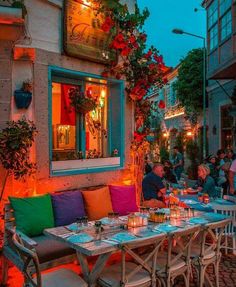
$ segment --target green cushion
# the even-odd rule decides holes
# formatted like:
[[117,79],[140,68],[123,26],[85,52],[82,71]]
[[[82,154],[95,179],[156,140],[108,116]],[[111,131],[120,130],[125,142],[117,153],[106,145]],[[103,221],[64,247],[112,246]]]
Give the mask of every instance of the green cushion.
[[14,211],[14,214],[16,222],[16,229],[24,233],[29,236],[36,236],[42,234],[44,229],[54,227],[54,219],[52,205],[51,201],[51,197],[48,193],[47,195],[32,197],[23,198],[9,197],[10,202]]

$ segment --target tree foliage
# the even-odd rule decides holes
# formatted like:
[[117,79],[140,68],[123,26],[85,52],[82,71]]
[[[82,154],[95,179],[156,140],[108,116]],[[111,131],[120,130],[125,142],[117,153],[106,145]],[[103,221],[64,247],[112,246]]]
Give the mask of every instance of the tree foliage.
[[175,89],[177,93],[177,97],[181,105],[185,108],[186,114],[189,119],[192,123],[196,123],[198,115],[202,112],[203,106],[203,50],[200,48],[194,49],[189,52],[186,57],[181,60],[180,67],[178,71],[178,79],[174,85],[174,89]]

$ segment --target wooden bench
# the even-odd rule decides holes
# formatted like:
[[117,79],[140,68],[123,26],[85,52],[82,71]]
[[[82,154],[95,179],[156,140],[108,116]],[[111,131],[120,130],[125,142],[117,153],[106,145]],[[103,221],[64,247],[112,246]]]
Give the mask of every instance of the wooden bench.
[[[62,243],[58,243],[57,241],[53,240],[47,236],[43,235],[31,238],[21,232],[17,232],[19,233],[23,242],[27,248],[35,250],[39,258],[40,264],[40,270],[45,270],[59,265],[68,263],[72,262],[77,259],[75,251],[68,246]],[[7,284],[8,276],[8,269],[9,261],[13,263],[19,270],[22,270],[21,260],[19,260],[19,256],[16,251],[13,245],[12,239],[16,226],[12,208],[9,202],[4,206],[4,219],[5,223],[4,232],[4,237],[2,255],[2,284],[3,286]],[[46,254],[49,252],[52,254]]]

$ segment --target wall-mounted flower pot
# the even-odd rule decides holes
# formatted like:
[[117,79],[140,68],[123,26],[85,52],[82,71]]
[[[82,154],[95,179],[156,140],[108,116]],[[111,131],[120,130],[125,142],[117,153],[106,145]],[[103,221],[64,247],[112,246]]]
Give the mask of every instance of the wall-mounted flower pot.
[[31,92],[27,92],[22,90],[16,90],[14,93],[14,97],[16,105],[17,108],[20,109],[27,109],[29,106],[32,100],[32,94]]

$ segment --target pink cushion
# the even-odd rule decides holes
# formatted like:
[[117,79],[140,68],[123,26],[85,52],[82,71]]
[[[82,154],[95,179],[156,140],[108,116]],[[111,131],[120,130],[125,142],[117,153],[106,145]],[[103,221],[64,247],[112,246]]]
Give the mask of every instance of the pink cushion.
[[124,185],[125,186],[119,186],[109,185],[110,192],[113,210],[114,212],[118,212],[120,216],[121,215],[126,215],[132,212],[137,212],[138,208],[136,202],[136,195],[135,186],[133,185],[128,186]]

